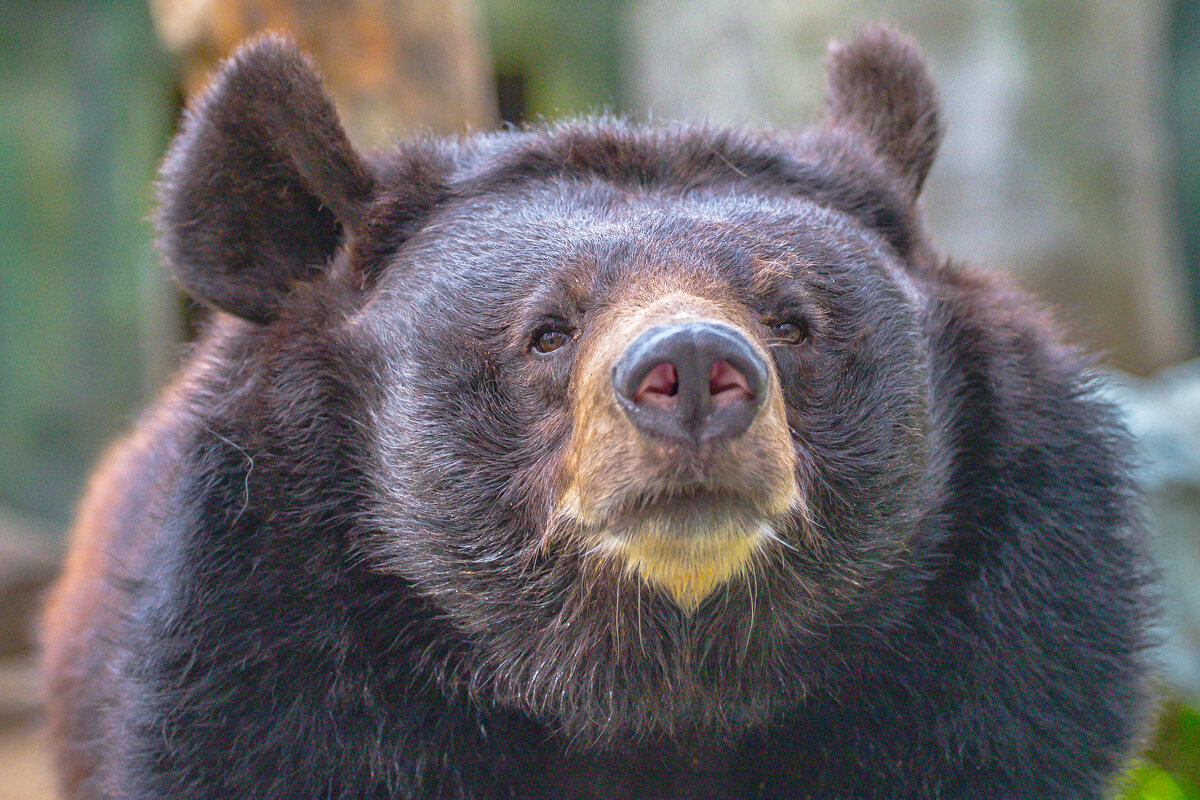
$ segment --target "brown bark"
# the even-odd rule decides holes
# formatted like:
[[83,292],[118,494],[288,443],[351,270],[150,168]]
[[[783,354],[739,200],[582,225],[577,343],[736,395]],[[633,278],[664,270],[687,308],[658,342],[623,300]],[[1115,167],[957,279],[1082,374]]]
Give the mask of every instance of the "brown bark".
[[497,115],[489,56],[479,37],[472,0],[193,0],[149,0],[156,27],[165,45],[179,57],[184,75],[184,90],[189,96],[200,89],[214,67],[244,39],[269,30],[286,32],[314,56],[353,140],[362,147],[380,146],[397,137],[424,131],[443,134],[496,125]]

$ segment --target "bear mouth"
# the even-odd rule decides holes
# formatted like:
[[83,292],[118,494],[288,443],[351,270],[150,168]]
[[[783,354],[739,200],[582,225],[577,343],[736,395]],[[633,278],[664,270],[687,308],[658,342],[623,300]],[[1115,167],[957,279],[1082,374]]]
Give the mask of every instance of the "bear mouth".
[[635,519],[648,515],[663,515],[677,519],[680,526],[678,532],[682,536],[703,536],[707,532],[703,525],[692,530],[688,526],[707,519],[714,519],[734,513],[754,504],[740,492],[722,488],[711,488],[700,481],[679,482],[679,484],[657,491],[634,492],[613,505],[607,515],[612,519]]

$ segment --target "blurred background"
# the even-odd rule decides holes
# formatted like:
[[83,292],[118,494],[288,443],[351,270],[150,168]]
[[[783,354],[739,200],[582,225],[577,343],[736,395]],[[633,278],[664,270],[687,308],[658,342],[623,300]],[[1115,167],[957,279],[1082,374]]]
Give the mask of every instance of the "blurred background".
[[981,267],[1004,272],[1057,306],[1075,338],[1102,354],[1113,394],[1143,444],[1149,513],[1166,579],[1159,722],[1118,788],[1119,797],[1165,800],[1200,797],[1200,360],[1200,0],[691,0],[25,0],[0,0],[0,584],[0,800],[49,799],[53,788],[39,734],[30,619],[62,553],[64,533],[89,466],[172,374],[199,313],[168,284],[154,255],[151,223],[154,172],[186,99],[239,40],[265,28],[289,30],[318,60],[354,140],[364,149],[419,132],[451,133],[605,110],[651,119],[683,117],[800,125],[819,109],[825,43],[868,19],[887,18],[917,36],[943,91],[948,132],[924,199],[941,247]]

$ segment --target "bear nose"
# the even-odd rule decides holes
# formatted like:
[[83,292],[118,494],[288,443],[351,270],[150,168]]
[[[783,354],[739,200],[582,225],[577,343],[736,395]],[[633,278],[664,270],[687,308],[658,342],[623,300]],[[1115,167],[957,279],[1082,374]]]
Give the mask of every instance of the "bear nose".
[[768,379],[767,365],[745,336],[730,326],[708,321],[693,321],[653,327],[641,333],[613,365],[612,379],[617,402],[634,426],[646,434],[693,444],[735,438],[745,432],[762,406]]

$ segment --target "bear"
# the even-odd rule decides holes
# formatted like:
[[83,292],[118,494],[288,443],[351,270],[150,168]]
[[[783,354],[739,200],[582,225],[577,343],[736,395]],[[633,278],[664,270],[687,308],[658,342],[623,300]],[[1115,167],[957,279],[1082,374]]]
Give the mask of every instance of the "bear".
[[1139,518],[1132,445],[1087,356],[1065,343],[1048,311],[1006,283],[940,255],[923,224],[918,198],[942,134],[938,95],[915,43],[880,22],[829,48],[825,111],[800,132],[598,117],[446,139],[426,138],[363,156],[350,143],[310,61],[288,39],[272,34],[243,46],[188,112],[161,168],[157,219],[162,257],[181,288],[213,312],[176,378],[91,478],[42,627],[50,736],[65,798],[162,798],[776,798],[1101,798],[1140,736],[1146,712],[1153,575]]

